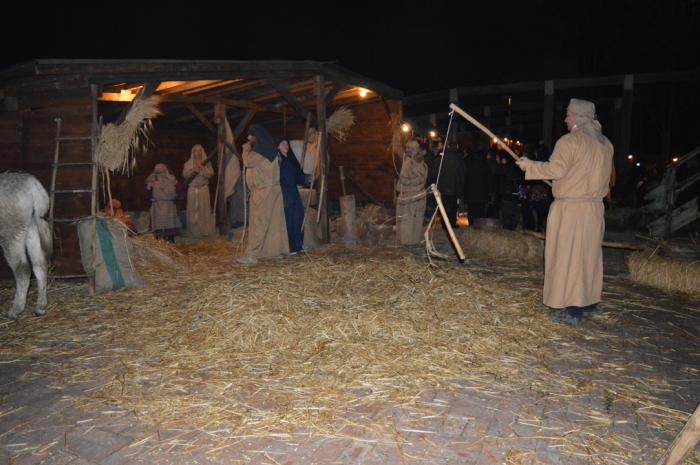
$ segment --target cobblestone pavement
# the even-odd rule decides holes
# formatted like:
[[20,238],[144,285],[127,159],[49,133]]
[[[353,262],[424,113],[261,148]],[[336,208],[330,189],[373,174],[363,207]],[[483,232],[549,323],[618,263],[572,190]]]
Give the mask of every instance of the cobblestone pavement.
[[[552,357],[543,361],[553,378],[567,378],[580,383],[595,382],[599,387],[582,395],[573,390],[571,396],[551,395],[536,376],[522,388],[510,390],[500,387],[491,391],[475,390],[465,379],[459,392],[440,390],[420,393],[410,409],[390,404],[371,405],[349,412],[358,420],[343,432],[344,439],[313,436],[302,430],[286,435],[232,439],[225,425],[218,431],[191,431],[144,428],[133,414],[115,406],[106,405],[101,409],[82,410],[77,399],[99,386],[95,383],[64,382],[42,374],[70,360],[25,358],[0,365],[0,463],[13,465],[63,463],[111,465],[145,463],[217,464],[497,464],[655,463],[700,399],[700,349],[700,316],[698,302],[628,282],[622,251],[606,250],[605,303],[612,310],[569,332],[565,339],[548,342],[553,354],[563,345],[604,354],[603,363],[616,363],[625,368],[624,376],[609,380],[599,379],[590,362]],[[464,265],[470,272],[487,274],[493,279],[510,279],[508,263],[471,261]],[[647,396],[625,401],[626,379],[649,385]],[[590,456],[590,443],[596,441],[607,444],[610,453]],[[595,423],[597,435],[579,436],[579,425]],[[370,426],[379,423],[392,425],[393,435],[379,434]],[[605,348],[591,334],[616,335]],[[528,284],[541,286],[541,277]]]

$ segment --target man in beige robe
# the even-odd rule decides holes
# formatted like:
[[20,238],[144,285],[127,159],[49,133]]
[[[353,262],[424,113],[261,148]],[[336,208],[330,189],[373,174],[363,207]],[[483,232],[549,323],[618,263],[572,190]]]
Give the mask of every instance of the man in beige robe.
[[603,270],[602,244],[604,232],[604,210],[603,199],[608,192],[614,147],[601,131],[601,124],[596,120],[594,103],[572,98],[567,109],[565,122],[570,132],[558,141],[548,162],[538,162],[523,158],[517,163],[526,174],[526,180],[552,179],[554,201],[550,209],[546,229],[545,260],[545,278],[543,296],[543,303],[551,308],[549,315],[551,319],[575,325],[580,324],[581,318],[602,311],[598,305],[602,292]]
[[248,239],[248,244],[243,257],[236,258],[239,263],[248,264],[257,263],[260,258],[281,258],[282,254],[289,253],[289,248],[282,194],[280,183],[280,171],[277,152],[277,146],[271,135],[261,126],[256,124],[251,126],[248,130],[248,141],[243,146],[242,158],[246,169],[245,178],[247,186],[250,190],[250,203]]
[[424,162],[424,154],[417,141],[411,140],[406,144],[404,161],[397,185],[397,235],[398,241],[403,247],[408,249],[417,247],[420,243],[424,213],[426,208],[425,183],[428,172],[427,166]]

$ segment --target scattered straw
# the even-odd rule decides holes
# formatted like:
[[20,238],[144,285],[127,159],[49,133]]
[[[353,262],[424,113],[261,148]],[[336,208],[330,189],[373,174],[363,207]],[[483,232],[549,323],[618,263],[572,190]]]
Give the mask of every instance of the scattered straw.
[[153,96],[147,99],[135,99],[132,106],[125,119],[121,124],[106,124],[102,129],[96,157],[101,168],[113,172],[118,171],[122,174],[129,171],[134,164],[133,150],[142,146],[147,149],[149,131],[152,127],[150,120],[160,114],[158,96]]
[[[678,389],[667,376],[652,376],[649,365],[628,362],[623,332],[584,327],[575,330],[548,320],[541,304],[541,267],[514,260],[484,264],[448,262],[432,268],[421,257],[401,253],[390,247],[356,247],[326,246],[311,253],[247,266],[235,265],[235,243],[223,240],[173,244],[146,236],[134,239],[136,268],[149,285],[108,294],[89,295],[86,287],[51,287],[47,316],[0,324],[0,362],[26,365],[26,378],[55,379],[57,386],[80,382],[94,385],[76,402],[88,411],[125,409],[146,426],[179,428],[187,442],[186,432],[204,433],[219,439],[218,451],[250,437],[289,437],[296,432],[330,438],[365,438],[367,432],[406,441],[405,431],[424,431],[434,421],[449,423],[442,400],[431,393],[440,392],[497,409],[514,409],[518,419],[514,427],[565,456],[579,454],[597,463],[628,463],[637,446],[629,441],[616,413],[626,416],[632,408],[645,423],[638,430],[660,446],[667,445],[689,415],[674,408],[677,398],[664,394]],[[633,298],[650,308],[655,305],[629,290],[628,280],[606,284],[606,310],[619,313]],[[373,415],[377,406],[398,412],[415,412],[417,423],[400,428],[387,415]],[[516,437],[490,438],[485,425],[484,440],[507,441]],[[0,288],[0,298],[12,295],[8,289]],[[513,451],[511,464],[520,457]]]

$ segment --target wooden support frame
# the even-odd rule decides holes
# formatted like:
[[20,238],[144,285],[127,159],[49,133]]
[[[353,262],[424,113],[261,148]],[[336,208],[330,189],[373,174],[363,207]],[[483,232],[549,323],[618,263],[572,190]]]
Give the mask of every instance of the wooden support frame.
[[[323,75],[318,75],[314,77],[314,87],[317,100],[317,118],[319,143],[318,154],[320,169],[320,176],[324,179],[328,179],[329,164],[329,160],[327,148],[327,128],[325,94],[325,80]],[[320,202],[319,207],[321,226],[321,241],[325,243],[330,243],[329,226],[328,182],[325,182],[319,195]]]
[[[228,144],[226,140],[226,104],[221,102],[217,103],[215,112],[218,120],[218,136],[219,166],[218,203],[217,208],[219,219],[219,233],[221,237],[226,237],[228,233],[226,229],[226,218],[227,208],[225,186],[226,186],[225,173],[226,169],[225,164],[225,149]],[[237,153],[234,149],[232,153]]]
[[[238,156],[240,156],[236,148],[225,140],[225,136],[224,135],[223,140],[219,134],[219,130],[214,127],[193,105],[187,104],[188,109],[199,119],[212,134],[216,135],[218,140],[221,141],[226,148]],[[234,141],[237,136],[234,132]],[[224,103],[220,103],[224,105]]]
[[[305,119],[309,111],[304,106],[282,82],[275,78],[267,78],[268,83],[280,94],[301,117]],[[315,91],[318,101],[323,102],[324,112],[325,114],[325,89],[321,89],[321,93],[317,93],[318,90],[315,86]]]
[[326,93],[325,98],[325,104],[327,108],[339,92],[342,90],[343,86],[340,82],[335,82],[329,91]]

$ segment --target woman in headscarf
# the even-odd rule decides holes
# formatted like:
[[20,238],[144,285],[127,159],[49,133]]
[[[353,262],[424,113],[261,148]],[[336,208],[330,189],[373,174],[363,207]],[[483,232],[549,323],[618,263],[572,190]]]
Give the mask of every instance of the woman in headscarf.
[[151,191],[152,202],[150,210],[151,218],[151,229],[156,237],[165,238],[174,243],[174,237],[181,235],[180,223],[174,201],[177,195],[176,185],[177,181],[171,169],[166,164],[157,164],[154,169],[153,173],[149,175],[146,181],[147,189]]
[[250,204],[249,235],[247,247],[243,257],[236,258],[239,263],[248,264],[256,263],[261,258],[276,258],[284,253],[289,253],[289,245],[286,226],[282,193],[280,185],[280,168],[278,158],[278,149],[272,136],[261,126],[256,124],[250,126],[248,130],[248,141],[243,146],[242,158],[246,171],[245,179],[250,192]]
[[303,235],[301,229],[304,216],[304,209],[297,185],[299,184],[308,186],[310,183],[309,175],[305,175],[291,147],[288,139],[279,139],[277,145],[280,162],[280,184],[283,197],[284,209],[290,253],[292,255],[297,253],[303,249]]
[[197,238],[214,235],[215,223],[210,202],[210,194],[208,185],[209,181],[214,175],[214,171],[210,163],[202,164],[206,158],[206,153],[201,145],[197,144],[192,149],[190,159],[185,163],[183,171],[183,177],[187,179],[196,172],[197,176],[189,183],[187,198],[187,236]]

